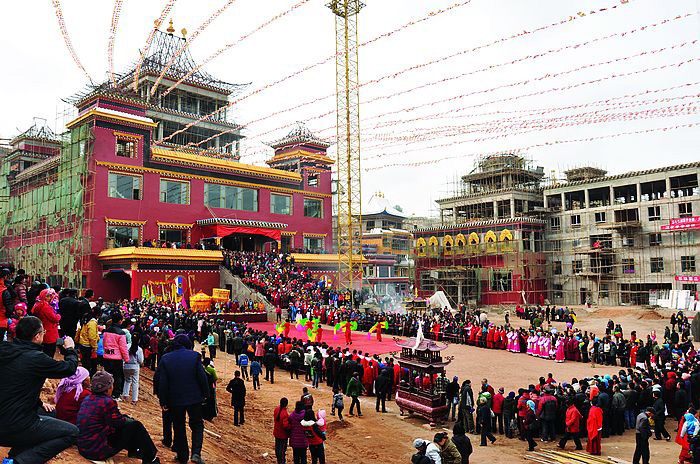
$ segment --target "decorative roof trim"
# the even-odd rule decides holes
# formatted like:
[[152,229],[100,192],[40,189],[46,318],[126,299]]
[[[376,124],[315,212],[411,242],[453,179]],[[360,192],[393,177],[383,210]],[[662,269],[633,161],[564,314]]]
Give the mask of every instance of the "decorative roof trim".
[[226,225],[250,227],[274,229],[284,229],[288,227],[288,224],[274,222],[228,218],[208,218],[195,221],[201,227],[203,226],[222,225]]
[[107,224],[118,225],[123,225],[128,226],[132,225],[139,226],[143,226],[147,221],[132,220],[128,220],[109,218],[105,217],[104,219]]
[[295,182],[301,182],[301,174],[270,168],[245,164],[238,162],[173,150],[157,146],[151,147],[152,159],[160,161],[165,161],[183,165],[198,166],[204,166],[222,171],[240,173],[262,177],[278,179]]
[[315,153],[303,150],[294,150],[294,151],[285,153],[278,155],[272,156],[274,157],[267,161],[267,163],[270,164],[279,162],[295,158],[300,158],[307,159],[319,162],[326,164],[335,164],[335,161],[323,153]]
[[195,223],[184,224],[186,223],[176,223],[162,222],[158,221],[157,224],[159,228],[181,229],[189,229],[193,227]]
[[56,155],[46,159],[37,163],[18,174],[13,180],[15,182],[19,182],[25,179],[39,174],[44,171],[49,170],[54,167],[57,167],[60,163],[61,155]]
[[477,221],[446,225],[417,229],[413,232],[426,232],[464,229],[472,227],[481,227],[493,225],[498,225],[519,223],[523,223],[545,225],[547,221],[526,217],[519,217],[515,218],[509,218],[493,220]]
[[69,129],[76,126],[80,123],[92,117],[100,117],[142,126],[154,128],[159,124],[149,118],[104,108],[96,107],[85,112],[65,125]]

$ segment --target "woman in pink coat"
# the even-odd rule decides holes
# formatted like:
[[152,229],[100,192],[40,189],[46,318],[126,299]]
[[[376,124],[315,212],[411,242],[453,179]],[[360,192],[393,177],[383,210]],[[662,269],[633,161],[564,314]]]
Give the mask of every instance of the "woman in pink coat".
[[560,363],[565,361],[565,357],[564,344],[562,337],[559,337],[556,342],[556,353],[555,358],[556,362]]

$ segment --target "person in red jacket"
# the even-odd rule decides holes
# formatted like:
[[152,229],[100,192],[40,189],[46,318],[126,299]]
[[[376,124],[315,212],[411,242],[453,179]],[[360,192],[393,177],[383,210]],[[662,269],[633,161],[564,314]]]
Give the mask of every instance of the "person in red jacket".
[[280,404],[274,411],[274,426],[273,435],[275,439],[275,452],[277,464],[286,464],[286,454],[291,427],[289,423],[289,416],[287,408],[288,404],[288,399],[284,397],[280,399]]
[[39,297],[32,310],[32,313],[41,320],[45,333],[42,345],[42,351],[53,358],[56,350],[56,342],[58,338],[58,327],[60,319],[60,315],[56,313],[50,303],[56,296],[56,292],[52,289],[43,289],[40,293]]
[[352,340],[351,325],[350,321],[347,321],[345,325],[345,337],[346,345],[350,345],[352,344]]
[[492,410],[494,414],[492,421],[492,430],[495,434],[496,426],[498,424],[498,434],[504,434],[503,413],[504,387],[500,387],[497,394],[493,396]]
[[589,412],[587,423],[587,427],[588,441],[586,451],[592,455],[601,455],[602,452],[601,447],[601,434],[603,419],[603,414],[602,410],[598,405],[597,397],[591,401],[592,406]]
[[579,412],[574,403],[573,399],[568,400],[568,406],[565,417],[566,431],[565,435],[563,436],[558,445],[559,448],[564,449],[566,444],[569,439],[573,439],[577,450],[582,450],[582,446],[578,436],[580,429],[580,421],[582,417],[581,413]]

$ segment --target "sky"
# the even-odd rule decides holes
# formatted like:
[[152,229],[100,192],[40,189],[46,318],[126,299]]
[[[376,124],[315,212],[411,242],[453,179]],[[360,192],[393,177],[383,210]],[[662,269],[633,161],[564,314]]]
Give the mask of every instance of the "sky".
[[[435,200],[455,192],[460,176],[471,171],[480,155],[515,151],[543,168],[549,177],[561,179],[568,168],[593,164],[613,174],[698,160],[700,92],[700,0],[576,0],[500,1],[476,0],[365,0],[366,6],[358,16],[359,42],[372,42],[359,48],[360,98],[363,199],[378,191],[411,215],[437,215]],[[186,27],[189,36],[218,9],[230,4],[188,47],[198,63],[228,43],[238,42],[203,68],[218,79],[235,83],[252,83],[244,94],[256,92],[233,107],[236,121],[246,126],[242,162],[260,164],[272,155],[265,143],[283,137],[297,121],[304,121],[311,130],[332,142],[335,136],[335,67],[333,59],[275,85],[269,85],[336,54],[334,17],[322,0],[310,0],[244,39],[237,40],[303,0],[177,0],[170,14],[177,32]],[[46,119],[50,127],[62,132],[67,105],[61,101],[84,87],[88,80],[69,55],[51,1],[30,0],[3,4],[0,25],[5,37],[2,48],[0,138],[10,138],[31,126],[34,116]],[[106,80],[108,69],[108,44],[114,1],[62,0],[61,5],[67,31],[79,60],[96,83]],[[114,45],[115,71],[126,69],[137,57],[166,1],[162,0],[123,0]],[[293,111],[283,111],[316,100]]]

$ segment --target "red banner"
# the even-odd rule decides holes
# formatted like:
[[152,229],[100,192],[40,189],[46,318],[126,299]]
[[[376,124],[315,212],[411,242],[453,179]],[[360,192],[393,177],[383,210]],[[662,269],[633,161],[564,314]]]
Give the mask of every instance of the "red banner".
[[277,241],[281,241],[281,230],[265,228],[219,225],[213,226],[204,226],[202,229],[203,238],[218,237],[225,237],[234,233],[263,235]]
[[679,275],[675,276],[675,281],[688,282],[700,282],[700,276],[678,276]]
[[661,230],[668,231],[680,230],[695,229],[700,229],[700,222],[695,223],[689,223],[673,224],[665,225],[661,226]]
[[669,222],[669,225],[693,224],[700,224],[700,216],[692,216],[694,217],[675,218],[671,218]]

